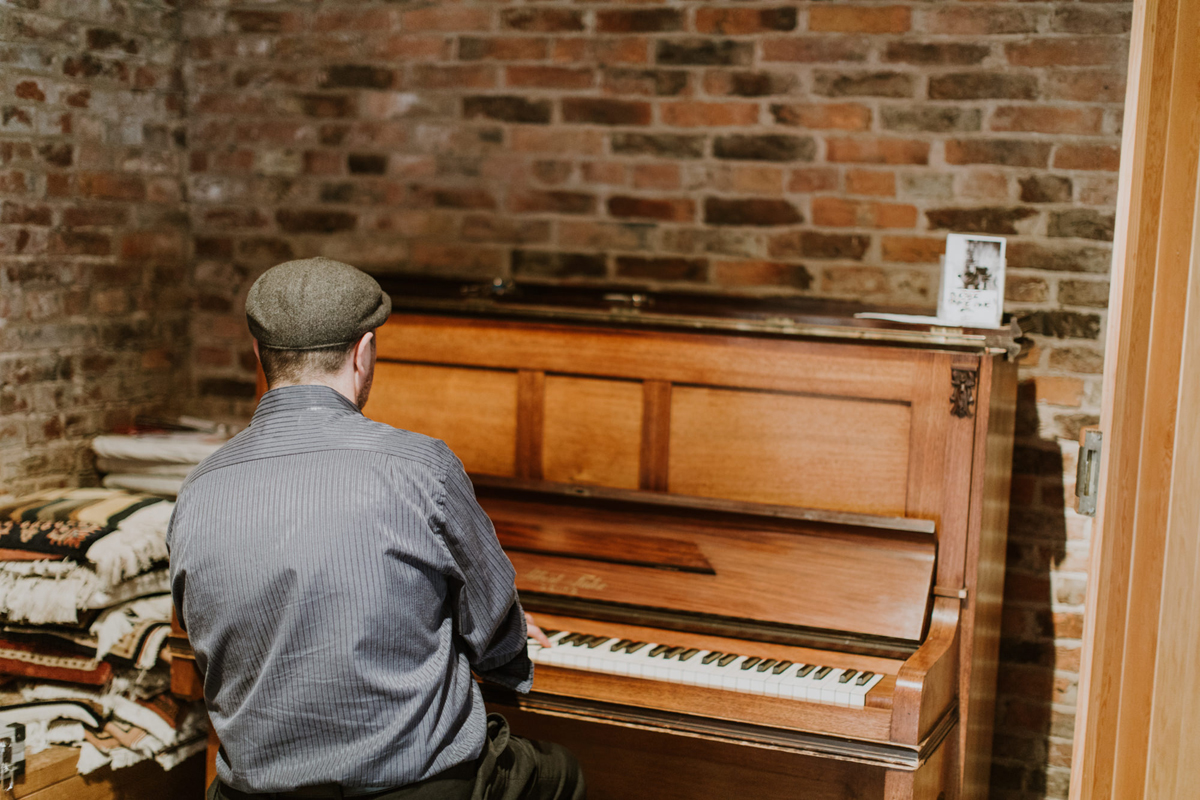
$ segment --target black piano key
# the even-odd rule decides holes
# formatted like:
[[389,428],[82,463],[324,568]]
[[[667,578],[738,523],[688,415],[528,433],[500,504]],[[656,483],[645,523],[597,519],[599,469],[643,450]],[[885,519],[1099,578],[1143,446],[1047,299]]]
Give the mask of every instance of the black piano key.
[[561,632],[559,630],[549,629],[544,629],[543,632],[548,638],[551,637]]
[[864,685],[873,678],[875,674],[872,672],[864,672],[860,673],[857,679],[856,684],[860,686]]
[[725,667],[741,656],[737,654],[726,654],[717,661],[717,665],[720,667]]
[[558,643],[559,645],[572,644],[576,641],[575,640],[582,635],[578,633],[569,633],[561,638]]
[[807,664],[800,667],[797,672],[797,677],[803,678],[809,675],[814,669],[816,665]]
[[626,652],[631,655],[634,654],[645,647],[647,643],[641,642],[633,642],[626,648]]
[[814,680],[822,680],[829,675],[832,670],[832,667],[820,667],[814,675]]
[[764,659],[757,667],[757,672],[765,672],[777,663],[776,659]]
[[761,661],[761,657],[749,657],[739,666],[743,670],[747,670],[751,668],[756,664]]
[[700,652],[700,650],[696,648],[692,648],[685,651],[678,657],[681,662],[685,662]]
[[617,652],[628,647],[633,642],[629,639],[622,639],[611,646],[610,649],[613,652]]
[[838,679],[840,683],[847,683],[857,674],[857,670],[849,669],[842,672]]
[[788,661],[781,661],[776,664],[773,670],[772,669],[773,674],[778,675],[782,673],[792,666],[794,662]]
[[685,648],[681,646],[674,646],[669,649],[663,654],[665,659],[670,659],[682,652]]
[[597,647],[601,644],[609,640],[611,637],[600,635],[592,636],[586,643],[589,648],[593,649]]
[[656,657],[664,652],[669,649],[670,645],[660,644],[650,650],[649,657],[653,658]]
[[712,651],[702,658],[702,664],[710,664],[724,655],[722,652],[716,651]]

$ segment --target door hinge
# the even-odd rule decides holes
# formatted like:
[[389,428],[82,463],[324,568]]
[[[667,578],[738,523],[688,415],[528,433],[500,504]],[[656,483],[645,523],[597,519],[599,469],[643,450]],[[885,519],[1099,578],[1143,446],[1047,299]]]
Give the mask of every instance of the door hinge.
[[971,416],[973,407],[975,403],[975,394],[977,382],[977,373],[974,369],[960,368],[952,368],[951,373],[952,389],[951,400],[953,416],[964,418]]
[[1095,516],[1099,489],[1102,446],[1103,437],[1100,429],[1096,427],[1087,427],[1081,430],[1076,479],[1076,511],[1082,515]]

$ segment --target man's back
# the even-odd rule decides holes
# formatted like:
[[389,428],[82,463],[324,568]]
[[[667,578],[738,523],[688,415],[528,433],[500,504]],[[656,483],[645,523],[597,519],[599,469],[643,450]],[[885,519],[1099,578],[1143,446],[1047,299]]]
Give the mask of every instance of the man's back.
[[527,689],[531,673],[524,651],[525,627],[513,585],[513,573],[458,461],[442,442],[370,422],[347,398],[324,386],[291,386],[267,393],[250,427],[197,469],[180,495],[169,539],[173,593],[205,677],[206,700],[224,750],[217,766],[222,782],[242,791],[261,792],[332,783],[363,791],[410,784],[477,756],[484,741],[484,708],[470,668],[516,688]]

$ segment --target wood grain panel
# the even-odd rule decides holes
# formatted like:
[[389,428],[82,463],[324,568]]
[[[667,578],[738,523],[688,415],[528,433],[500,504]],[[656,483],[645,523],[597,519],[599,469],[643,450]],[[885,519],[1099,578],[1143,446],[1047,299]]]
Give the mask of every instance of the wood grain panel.
[[643,412],[639,488],[651,491],[668,492],[670,412],[672,385],[666,381],[646,379],[643,383]]
[[672,394],[669,485],[675,493],[832,510],[891,515],[904,515],[908,479],[910,412],[908,405],[833,398],[675,386]]
[[371,419],[443,440],[460,458],[468,472],[507,476],[515,475],[517,418],[517,375],[513,372],[381,362],[376,365],[375,387],[364,412]]
[[636,382],[607,380],[552,375],[546,377],[542,462],[545,480],[632,489],[638,488],[642,427],[642,386]]
[[413,315],[394,315],[378,330],[380,358],[429,363],[452,363],[502,369],[532,369],[550,372],[698,384],[741,386],[770,390],[908,401],[912,387],[914,352],[896,348],[701,334],[674,333]]

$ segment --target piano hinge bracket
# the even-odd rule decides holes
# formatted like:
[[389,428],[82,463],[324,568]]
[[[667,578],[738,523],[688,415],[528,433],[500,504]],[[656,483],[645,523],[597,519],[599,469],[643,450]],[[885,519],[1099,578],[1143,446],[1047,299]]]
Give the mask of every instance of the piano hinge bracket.
[[965,418],[972,415],[975,402],[975,394],[977,383],[977,373],[974,369],[962,368],[952,368],[951,372],[952,392],[951,396],[952,414],[960,418]]
[[956,588],[940,586],[935,585],[933,589],[933,595],[940,597],[944,597],[958,599],[966,601],[968,594],[967,588]]

